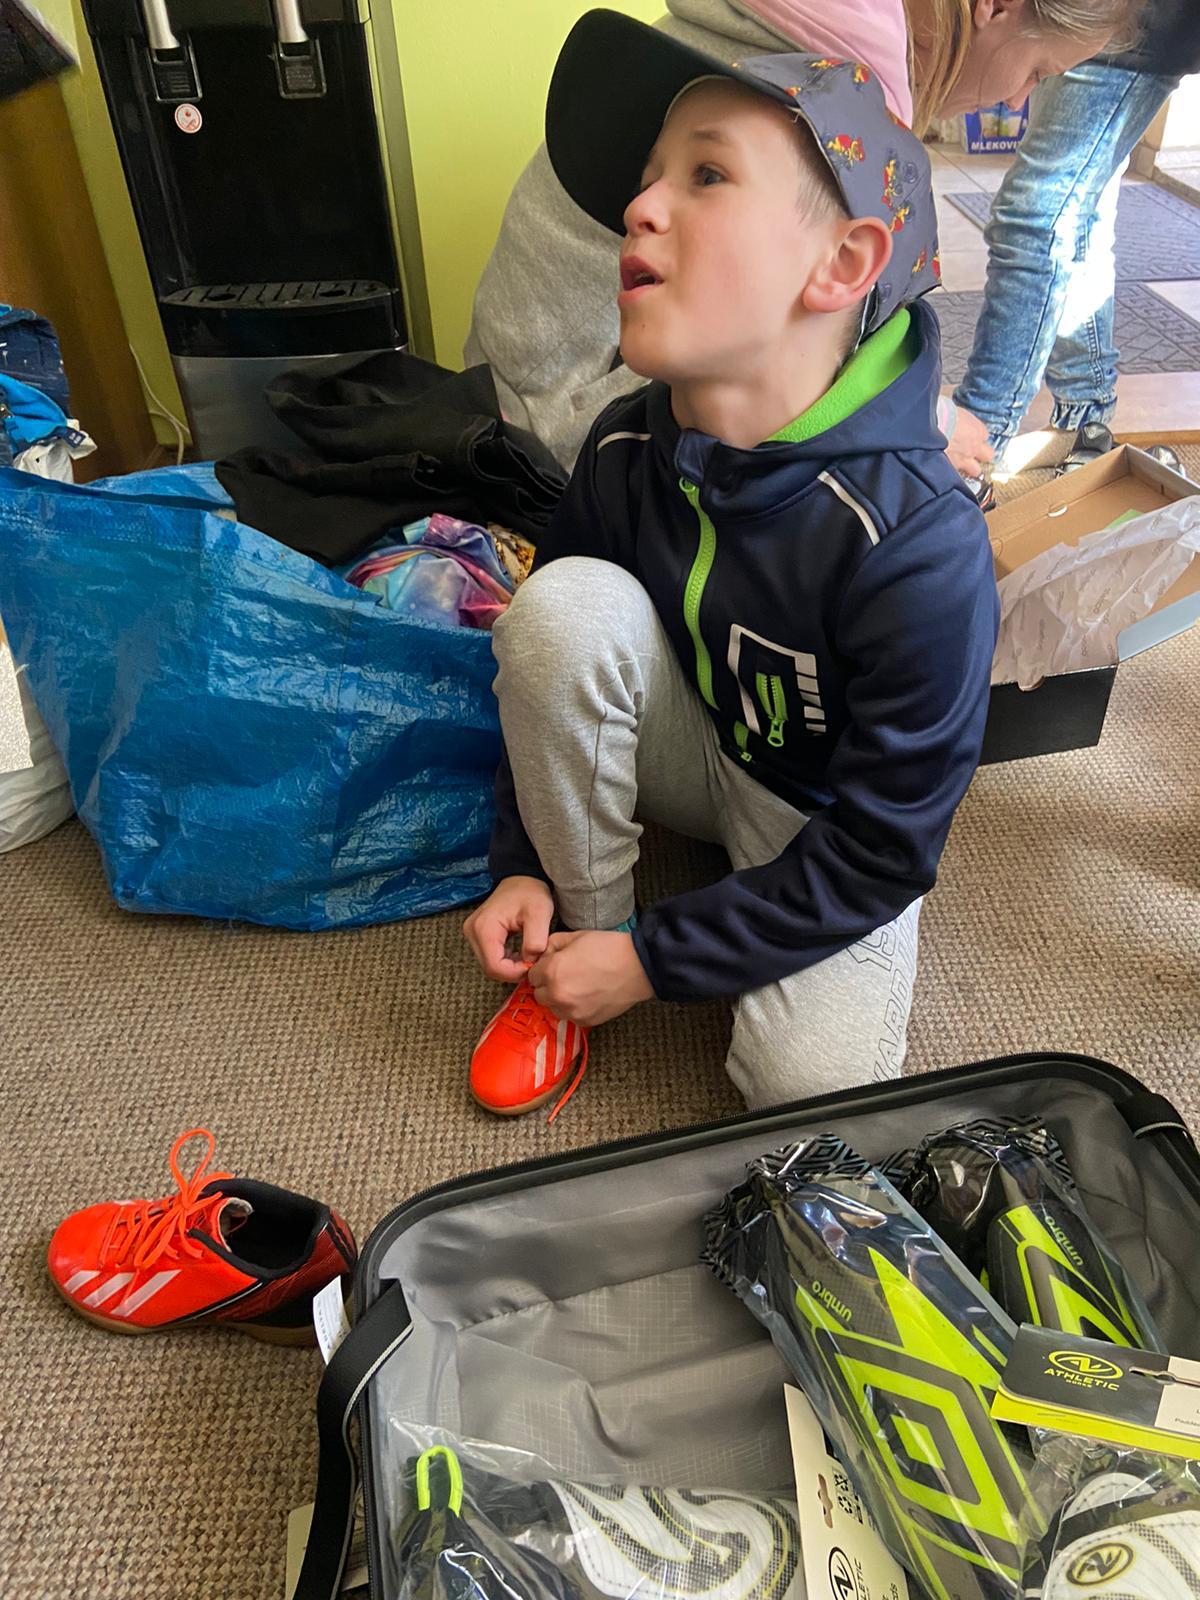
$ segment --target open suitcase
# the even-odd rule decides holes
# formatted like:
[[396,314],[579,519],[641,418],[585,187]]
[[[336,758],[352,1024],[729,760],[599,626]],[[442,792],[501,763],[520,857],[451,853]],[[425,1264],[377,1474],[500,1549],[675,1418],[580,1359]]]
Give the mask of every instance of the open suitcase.
[[607,1478],[642,1484],[732,1485],[765,1493],[791,1481],[792,1465],[782,1398],[787,1372],[762,1327],[700,1261],[704,1216],[743,1175],[747,1161],[809,1134],[831,1131],[876,1161],[936,1130],[974,1118],[1038,1115],[1060,1140],[1090,1216],[1141,1291],[1172,1354],[1200,1359],[1200,1158],[1175,1108],[1115,1066],[1080,1055],[1029,1053],[833,1095],[701,1127],[675,1130],[464,1177],[408,1199],[376,1226],[363,1249],[355,1286],[356,1322],[327,1367],[319,1398],[320,1465],[312,1530],[295,1600],[333,1600],[350,1538],[358,1478],[349,1425],[357,1414],[371,1600],[395,1600],[399,1585],[395,1544],[406,1425],[430,1425],[534,1453],[568,1479]]

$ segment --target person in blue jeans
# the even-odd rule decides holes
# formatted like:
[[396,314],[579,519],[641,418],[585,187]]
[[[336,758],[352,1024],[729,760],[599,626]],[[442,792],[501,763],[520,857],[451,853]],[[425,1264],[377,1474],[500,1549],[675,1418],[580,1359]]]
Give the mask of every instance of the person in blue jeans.
[[1044,377],[1054,398],[1051,427],[1077,431],[1072,457],[1081,460],[1112,447],[1107,427],[1115,409],[1118,354],[1113,333],[1114,234],[1121,175],[1134,147],[1183,74],[1200,69],[1200,4],[1195,0],[1147,0],[1137,47],[1119,56],[1094,58],[1039,84],[1033,91],[1028,131],[996,197],[986,234],[989,250],[986,296],[966,374],[952,397],[958,410],[949,454],[986,461],[1014,436]]

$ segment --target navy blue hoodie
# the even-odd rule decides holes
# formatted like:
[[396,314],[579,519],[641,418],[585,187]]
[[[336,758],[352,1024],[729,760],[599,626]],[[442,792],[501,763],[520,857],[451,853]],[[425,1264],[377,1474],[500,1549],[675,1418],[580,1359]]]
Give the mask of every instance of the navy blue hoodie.
[[[594,425],[538,554],[537,566],[570,554],[609,559],[635,576],[649,593],[683,668],[706,704],[725,756],[810,818],[777,859],[643,909],[632,937],[657,997],[682,1002],[742,993],[808,968],[890,922],[932,886],[952,818],[979,760],[998,619],[997,595],[985,520],[947,459],[935,417],[940,358],[937,319],[920,301],[911,308],[908,369],[852,415],[812,438],[740,449],[674,423],[668,387],[656,382],[611,404]],[[500,769],[490,865],[496,880],[516,874],[546,877],[521,822],[506,758]]]

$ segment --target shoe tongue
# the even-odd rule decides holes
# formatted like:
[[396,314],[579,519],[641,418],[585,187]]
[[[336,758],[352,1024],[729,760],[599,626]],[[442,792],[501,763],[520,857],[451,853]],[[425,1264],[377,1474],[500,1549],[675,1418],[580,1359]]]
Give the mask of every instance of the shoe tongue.
[[224,1197],[219,1205],[211,1215],[210,1232],[223,1243],[228,1245],[231,1237],[242,1227],[252,1213],[253,1207],[247,1200],[234,1197]]

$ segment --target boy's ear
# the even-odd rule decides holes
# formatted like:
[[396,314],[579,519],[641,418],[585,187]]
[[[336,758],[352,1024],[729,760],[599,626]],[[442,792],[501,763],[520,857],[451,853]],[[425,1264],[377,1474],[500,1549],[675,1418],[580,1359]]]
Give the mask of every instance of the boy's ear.
[[848,221],[840,226],[829,254],[814,270],[801,294],[801,304],[810,312],[840,312],[862,300],[873,286],[889,262],[893,244],[891,232],[881,218],[867,217]]

